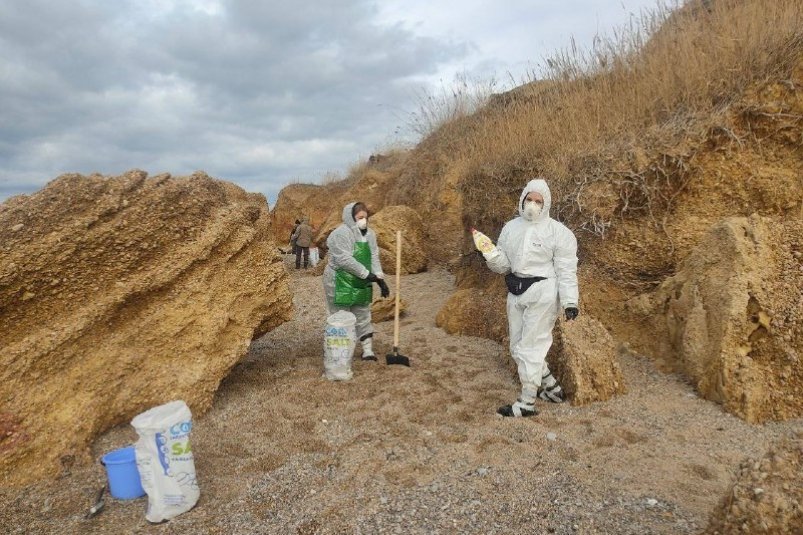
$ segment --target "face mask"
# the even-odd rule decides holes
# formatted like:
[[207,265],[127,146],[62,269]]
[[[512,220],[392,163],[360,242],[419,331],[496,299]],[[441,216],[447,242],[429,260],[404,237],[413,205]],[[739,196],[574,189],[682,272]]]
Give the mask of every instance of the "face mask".
[[531,221],[537,218],[542,212],[543,206],[533,201],[526,201],[524,205],[523,214],[525,218]]
[[367,224],[368,224],[367,218],[363,218],[365,219],[360,219],[356,221],[356,223],[357,227],[361,230],[365,230],[367,228]]

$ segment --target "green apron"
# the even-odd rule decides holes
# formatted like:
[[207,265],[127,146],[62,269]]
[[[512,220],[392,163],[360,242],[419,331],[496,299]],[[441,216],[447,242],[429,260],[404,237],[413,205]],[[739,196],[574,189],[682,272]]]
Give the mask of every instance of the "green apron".
[[[370,305],[372,301],[372,282],[360,278],[343,269],[338,269],[335,273],[335,293],[334,304],[337,306],[359,306]],[[354,247],[353,258],[370,271],[371,267],[371,252],[368,242],[355,242]]]

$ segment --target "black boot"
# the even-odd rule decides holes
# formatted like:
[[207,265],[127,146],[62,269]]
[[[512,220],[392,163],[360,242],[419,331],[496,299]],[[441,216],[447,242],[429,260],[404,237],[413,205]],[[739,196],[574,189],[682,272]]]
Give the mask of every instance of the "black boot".
[[518,400],[511,405],[505,405],[498,408],[497,413],[506,417],[529,417],[537,415],[538,412],[534,405],[534,402],[530,403],[525,403]]

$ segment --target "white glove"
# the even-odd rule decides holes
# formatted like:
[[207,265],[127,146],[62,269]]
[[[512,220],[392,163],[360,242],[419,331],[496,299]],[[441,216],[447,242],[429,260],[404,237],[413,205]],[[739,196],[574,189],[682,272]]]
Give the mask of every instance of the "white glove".
[[491,239],[484,234],[477,230],[472,228],[472,235],[476,248],[484,254],[484,255],[492,252],[495,248],[495,246]]

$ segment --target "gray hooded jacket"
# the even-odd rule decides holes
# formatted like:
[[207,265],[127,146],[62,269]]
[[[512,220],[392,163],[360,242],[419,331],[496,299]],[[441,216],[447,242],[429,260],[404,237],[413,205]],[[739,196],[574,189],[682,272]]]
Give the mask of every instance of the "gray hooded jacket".
[[379,256],[379,251],[375,232],[369,227],[364,237],[358,227],[352,213],[353,208],[356,202],[351,202],[345,206],[342,212],[342,223],[331,233],[327,239],[328,257],[329,255],[328,265],[334,270],[343,269],[362,279],[368,277],[369,271],[353,257],[354,251],[354,243],[359,242],[368,242],[371,252],[371,271],[380,278],[384,278]]

